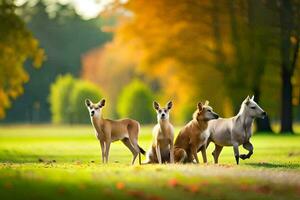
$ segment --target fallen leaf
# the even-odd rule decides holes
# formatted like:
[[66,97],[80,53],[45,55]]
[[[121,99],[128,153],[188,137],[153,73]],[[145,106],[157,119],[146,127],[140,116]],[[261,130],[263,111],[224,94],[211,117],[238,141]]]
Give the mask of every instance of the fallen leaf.
[[123,190],[125,188],[125,184],[122,182],[117,182],[116,184],[116,188],[119,190]]
[[5,182],[3,186],[5,189],[12,189],[13,187],[12,183],[10,182]]
[[172,180],[171,178],[168,182],[168,186],[173,187],[175,187],[179,185],[178,181],[174,178]]
[[151,195],[153,196],[149,196],[148,195],[147,200],[163,200],[165,199],[159,196]]
[[139,199],[146,199],[146,196],[144,192],[143,191],[135,190],[130,190],[126,192],[128,193],[127,194],[133,197],[135,197]]
[[266,185],[262,185],[264,186],[258,186],[254,188],[254,191],[258,193],[267,194],[271,193],[271,189],[270,186]]
[[60,195],[64,195],[66,191],[64,187],[60,187],[58,188],[58,192]]
[[249,191],[251,189],[248,184],[242,184],[240,185],[239,186],[240,190],[245,191]]
[[189,185],[185,187],[187,191],[191,192],[192,193],[197,193],[199,190],[199,186],[195,184],[191,185]]

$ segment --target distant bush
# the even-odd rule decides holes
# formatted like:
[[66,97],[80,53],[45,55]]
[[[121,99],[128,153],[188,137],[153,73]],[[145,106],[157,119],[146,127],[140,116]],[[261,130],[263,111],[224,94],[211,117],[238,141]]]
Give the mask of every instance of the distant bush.
[[195,103],[195,105],[188,104],[184,106],[183,106],[180,111],[180,116],[179,114],[180,118],[177,120],[181,122],[181,123],[185,123],[191,120],[192,120],[193,115],[194,111],[196,111],[197,108]]
[[52,115],[52,122],[55,123],[70,123],[71,119],[70,120],[71,114],[70,99],[70,95],[75,83],[75,80],[72,75],[68,74],[63,76],[58,76],[54,83],[51,85],[50,92],[49,100],[50,102],[50,108]]
[[152,92],[149,87],[141,82],[142,81],[135,80],[128,85],[122,90],[118,103],[117,108],[118,114],[122,117],[129,117],[137,120],[141,123],[144,124],[151,123],[155,122],[155,113],[153,109],[152,104],[154,97],[153,93]]
[[84,102],[85,99],[88,98],[95,102],[99,101],[102,96],[98,88],[94,84],[84,81],[76,79],[73,76],[68,74],[69,75],[59,76],[56,80],[51,86],[49,99],[52,116],[52,123],[86,123],[90,121],[87,109],[86,108]]
[[84,103],[86,98],[88,98],[93,102],[98,102],[102,97],[102,95],[99,90],[98,87],[93,84],[89,82],[83,81],[78,81],[74,86],[74,87],[71,94],[70,102],[72,113],[72,123],[90,123],[90,119],[88,114],[87,113],[88,111]]

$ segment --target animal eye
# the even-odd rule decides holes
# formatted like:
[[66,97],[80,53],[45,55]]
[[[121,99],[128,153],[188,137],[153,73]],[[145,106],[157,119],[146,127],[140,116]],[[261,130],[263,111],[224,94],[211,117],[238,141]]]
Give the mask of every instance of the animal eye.
[[253,106],[249,108],[254,109],[257,108]]
[[163,110],[158,110],[159,113],[163,112],[161,111]]

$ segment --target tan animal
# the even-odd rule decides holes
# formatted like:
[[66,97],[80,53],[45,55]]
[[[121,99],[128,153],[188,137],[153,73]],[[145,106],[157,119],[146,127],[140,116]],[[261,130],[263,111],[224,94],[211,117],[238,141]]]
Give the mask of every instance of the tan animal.
[[165,163],[167,162],[174,163],[174,147],[173,143],[174,139],[174,130],[173,126],[169,121],[169,117],[170,109],[172,108],[172,104],[171,100],[166,106],[167,107],[161,108],[160,105],[156,102],[154,100],[153,106],[157,113],[157,123],[153,129],[153,139],[152,146],[147,156],[148,160],[147,163]]
[[207,100],[204,105],[200,102],[198,103],[197,108],[193,115],[193,119],[180,131],[175,141],[174,150],[175,158],[175,162],[181,162],[185,163],[187,162],[191,162],[195,159],[198,164],[199,162],[197,154],[199,148],[201,150],[204,164],[207,162],[206,151],[206,143],[209,136],[206,131],[208,125],[208,121],[213,119],[217,119],[218,116],[209,105]]
[[[239,158],[246,159],[250,158],[253,153],[253,146],[250,142],[250,138],[252,135],[252,125],[256,117],[264,118],[266,116],[266,112],[254,101],[254,95],[251,99],[248,95],[247,97],[242,103],[239,113],[235,116],[231,118],[220,118],[209,122],[208,131],[210,136],[208,142],[215,142],[215,148],[212,154],[214,158],[214,162],[218,164],[218,159],[221,152],[224,146],[233,146],[235,159],[237,164],[239,164]],[[243,145],[244,149],[249,150],[248,154],[239,155],[239,145]]]
[[112,120],[108,119],[104,119],[102,114],[102,110],[105,104],[105,100],[103,99],[96,104],[92,103],[89,99],[86,99],[85,102],[90,114],[92,124],[95,130],[96,136],[100,143],[102,154],[102,162],[107,164],[108,160],[110,147],[111,142],[121,140],[127,148],[131,151],[133,155],[132,163],[133,165],[137,157],[139,154],[139,162],[141,165],[141,158],[140,153],[145,154],[145,152],[138,144],[138,137],[140,126],[138,122],[132,119]]

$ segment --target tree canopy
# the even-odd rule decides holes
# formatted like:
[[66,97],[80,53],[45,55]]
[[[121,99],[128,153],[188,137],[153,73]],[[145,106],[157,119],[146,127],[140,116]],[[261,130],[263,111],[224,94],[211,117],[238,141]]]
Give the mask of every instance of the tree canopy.
[[11,101],[21,95],[24,91],[23,86],[28,81],[30,77],[27,71],[24,66],[25,62],[30,59],[32,62],[33,66],[37,68],[40,67],[44,58],[44,52],[42,48],[40,48],[38,40],[31,33],[26,26],[24,22],[15,12],[16,8],[12,1],[8,0],[1,0],[0,3],[0,73],[0,118],[3,118],[5,115],[5,110],[11,106]]

